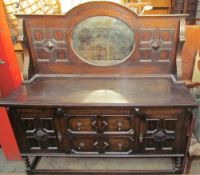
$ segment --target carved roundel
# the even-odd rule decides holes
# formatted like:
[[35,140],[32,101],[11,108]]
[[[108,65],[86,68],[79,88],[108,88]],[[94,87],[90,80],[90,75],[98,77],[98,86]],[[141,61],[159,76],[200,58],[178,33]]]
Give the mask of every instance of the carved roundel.
[[83,61],[90,64],[98,66],[106,66],[115,65],[120,63],[124,61],[129,57],[133,50],[134,44],[134,33],[132,29],[125,23],[118,19],[112,17],[106,16],[93,16],[95,17],[90,17],[84,20],[75,26],[72,37],[72,47],[76,55]]

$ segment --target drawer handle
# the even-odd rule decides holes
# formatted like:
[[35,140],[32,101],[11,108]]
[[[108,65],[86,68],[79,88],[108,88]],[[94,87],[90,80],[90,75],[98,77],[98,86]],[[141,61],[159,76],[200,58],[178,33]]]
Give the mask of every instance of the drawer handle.
[[123,144],[122,143],[118,143],[117,147],[118,145],[118,150],[121,151],[122,151],[123,147],[122,149]]
[[118,131],[121,131],[123,124],[121,121],[118,121],[116,124],[118,128]]
[[80,131],[81,130],[81,126],[84,125],[80,122],[79,122],[75,125],[77,125],[77,130]]
[[81,150],[85,147],[85,143],[84,142],[80,142],[79,145],[78,149]]
[[59,142],[62,142],[62,136],[60,132],[58,132],[57,137]]

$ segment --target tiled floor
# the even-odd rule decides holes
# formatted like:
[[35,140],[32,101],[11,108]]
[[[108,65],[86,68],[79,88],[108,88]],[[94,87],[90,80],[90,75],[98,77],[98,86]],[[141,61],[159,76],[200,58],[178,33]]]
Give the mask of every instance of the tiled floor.
[[24,173],[25,171],[24,163],[21,161],[6,161],[2,152],[1,150],[0,152],[0,173],[10,173],[14,172],[19,173]]
[[[24,163],[21,161],[6,161],[1,151],[0,152],[0,175],[25,175],[25,170]],[[200,160],[194,160],[192,163],[190,174],[200,174]],[[154,166],[161,167],[164,161],[160,160],[156,165],[154,162]],[[66,165],[66,161],[60,161],[59,160],[59,165],[62,162]],[[142,164],[144,163],[139,162]],[[142,161],[141,159],[140,161]],[[145,160],[144,161],[145,163]]]

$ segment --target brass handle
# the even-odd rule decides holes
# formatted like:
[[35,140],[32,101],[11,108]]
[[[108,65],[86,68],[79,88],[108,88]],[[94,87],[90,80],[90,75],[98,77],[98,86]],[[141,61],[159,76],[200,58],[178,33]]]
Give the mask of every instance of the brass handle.
[[62,142],[62,136],[60,132],[58,132],[57,137],[59,142]]
[[78,149],[80,150],[84,148],[85,147],[85,143],[84,142],[80,142],[79,145]]
[[122,143],[118,143],[117,147],[118,145],[118,150],[121,151],[122,151],[122,148],[123,144]]
[[118,121],[116,124],[118,128],[118,131],[121,131],[123,124],[121,121]]
[[80,122],[79,122],[75,125],[77,125],[77,130],[80,131],[81,130],[81,126],[84,125]]

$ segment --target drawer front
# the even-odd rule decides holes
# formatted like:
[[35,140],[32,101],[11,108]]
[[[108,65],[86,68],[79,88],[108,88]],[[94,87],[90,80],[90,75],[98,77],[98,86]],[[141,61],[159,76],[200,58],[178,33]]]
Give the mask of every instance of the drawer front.
[[111,116],[107,115],[103,115],[104,119],[107,124],[105,128],[105,133],[119,132],[128,133],[126,134],[131,133],[135,132],[134,131],[135,124],[134,117],[136,116],[132,115],[109,115]]
[[96,124],[96,120],[97,120],[95,115],[67,115],[67,117],[65,117],[66,123],[66,127],[68,132],[71,133],[78,133],[82,132],[81,133],[85,132],[96,133],[97,131],[96,125],[94,124]]
[[74,135],[70,136],[67,136],[68,143],[69,147],[67,149],[67,153],[72,154],[120,154],[130,154],[134,152],[135,144],[133,136],[128,136],[120,135],[116,136],[94,135]]
[[81,134],[79,133],[85,134],[92,133],[90,134],[99,133],[115,133],[131,134],[134,132],[135,126],[135,115],[130,111],[132,110],[121,110],[123,109],[117,110],[119,109],[113,110],[98,110],[90,108],[86,111],[85,109],[70,109],[63,113],[63,118],[61,123],[64,123],[66,132],[68,132],[72,134]]
[[131,154],[135,152],[135,141],[133,136],[107,136],[109,137],[104,137],[103,140],[104,146],[104,150],[105,154]]
[[67,153],[80,154],[86,154],[90,153],[91,155],[91,153],[96,154],[99,152],[99,144],[98,140],[99,140],[97,136],[95,134],[94,136],[88,135],[74,135],[72,136],[68,136],[67,141],[68,139],[69,147],[67,149]]
[[65,117],[67,129],[67,131],[74,134],[77,133],[96,133],[100,132],[107,133],[118,132],[127,133],[133,133],[134,131],[134,116],[127,115],[101,115],[97,116],[93,115],[77,115],[79,116],[74,115],[70,115],[70,116]]
[[54,110],[49,108],[48,109],[32,108],[14,108],[9,111],[11,117],[10,117],[13,128],[14,128],[18,144],[21,151],[22,152],[28,153],[39,152],[58,152],[59,150],[59,145],[57,135],[57,122],[53,113]]

